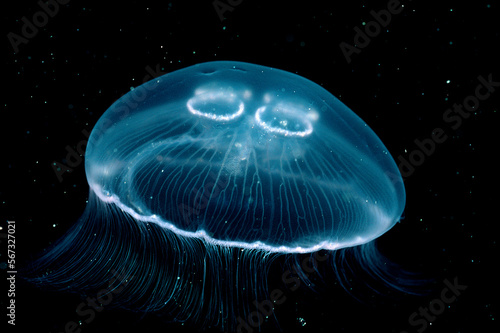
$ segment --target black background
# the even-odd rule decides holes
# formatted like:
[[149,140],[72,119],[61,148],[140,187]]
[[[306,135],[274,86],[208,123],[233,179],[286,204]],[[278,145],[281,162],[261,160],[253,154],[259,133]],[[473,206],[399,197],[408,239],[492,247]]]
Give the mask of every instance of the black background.
[[[407,202],[404,220],[378,240],[390,259],[431,275],[436,281],[428,295],[395,300],[375,297],[370,304],[359,303],[329,281],[320,293],[315,293],[305,287],[293,292],[288,289],[286,302],[275,309],[281,329],[288,332],[358,332],[362,331],[417,332],[407,321],[411,314],[440,296],[444,279],[456,279],[469,287],[424,331],[429,332],[493,332],[498,319],[497,223],[498,187],[498,127],[500,88],[487,99],[455,131],[442,119],[445,111],[474,93],[480,75],[500,81],[498,20],[500,3],[490,0],[469,2],[443,1],[438,2],[402,1],[405,8],[348,63],[339,46],[342,41],[353,45],[355,28],[373,20],[369,11],[386,9],[388,1],[306,2],[245,0],[224,14],[225,19],[221,21],[211,1],[124,1],[113,3],[71,0],[15,53],[7,36],[9,32],[21,34],[23,15],[31,21],[40,8],[36,1],[10,2],[2,5],[2,111],[1,232],[5,233],[7,220],[16,220],[17,261],[20,266],[61,236],[82,214],[89,193],[82,162],[59,181],[51,166],[54,161],[65,164],[66,145],[76,149],[106,109],[123,94],[142,83],[150,68],[166,73],[202,62],[218,60],[238,60],[279,68],[301,75],[323,86],[365,120],[384,142],[396,160],[400,155],[407,159],[416,146],[413,140],[429,138],[434,128],[443,128],[448,137],[406,180]],[[78,320],[75,310],[81,299],[76,295],[39,290],[18,278],[16,298],[17,306],[16,328],[40,332],[62,332],[67,321]],[[188,332],[199,328],[165,322],[153,315],[142,315],[109,307],[81,332],[119,332],[131,329],[138,331]],[[268,283],[272,287],[287,290],[281,279],[283,259],[278,259]],[[7,285],[1,291],[2,325],[6,320]],[[0,265],[5,272],[6,243],[2,242]],[[274,323],[265,323],[261,332],[278,331]]]

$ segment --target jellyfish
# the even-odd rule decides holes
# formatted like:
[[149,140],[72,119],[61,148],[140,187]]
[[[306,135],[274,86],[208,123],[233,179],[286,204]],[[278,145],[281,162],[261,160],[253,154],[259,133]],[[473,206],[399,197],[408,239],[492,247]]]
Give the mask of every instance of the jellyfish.
[[[218,61],[198,64],[161,76],[133,89],[117,101],[102,115],[90,135],[85,156],[85,169],[90,191],[88,204],[83,215],[68,233],[42,255],[34,266],[41,272],[34,281],[60,289],[90,293],[109,281],[109,294],[116,296],[112,304],[137,311],[165,313],[172,320],[222,326],[237,323],[237,311],[248,311],[250,302],[261,298],[270,264],[276,256],[340,251],[347,248],[360,248],[360,260],[378,276],[386,278],[372,243],[400,220],[405,204],[405,190],[399,171],[387,148],[365,122],[324,88],[301,76],[281,70],[243,62]],[[116,275],[128,280],[127,286],[121,285]]]

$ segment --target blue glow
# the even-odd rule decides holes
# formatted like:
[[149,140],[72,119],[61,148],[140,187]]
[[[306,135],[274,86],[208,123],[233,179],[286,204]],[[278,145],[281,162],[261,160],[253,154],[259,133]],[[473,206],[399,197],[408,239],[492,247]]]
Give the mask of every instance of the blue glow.
[[[90,193],[87,209],[78,223],[35,264],[46,273],[35,281],[63,289],[69,284],[73,290],[96,288],[109,278],[111,269],[132,280],[120,294],[120,300],[113,304],[145,312],[164,310],[174,320],[208,322],[221,326],[235,324],[236,311],[248,312],[248,304],[265,294],[266,273],[274,256],[285,253],[296,254],[325,250],[335,250],[367,244],[387,231],[398,222],[405,206],[405,191],[397,166],[385,146],[367,124],[336,98],[320,86],[300,76],[280,70],[246,63],[221,61],[199,64],[162,76],[134,89],[114,103],[102,116],[91,133],[87,148],[85,164]],[[382,262],[371,244],[358,256],[368,267]],[[386,279],[378,267],[374,274]]]
[[138,220],[155,223],[184,237],[196,237],[217,245],[258,249],[275,252],[309,252],[321,249],[337,249],[366,243],[386,232],[398,221],[406,202],[401,180],[396,182],[388,174],[399,174],[394,161],[381,141],[365,123],[330,93],[307,79],[280,70],[238,62],[216,62],[201,64],[171,73],[144,85],[143,90],[155,92],[137,104],[132,112],[128,112],[127,103],[119,99],[101,118],[92,132],[87,150],[86,169],[90,187],[103,201],[114,203]]

